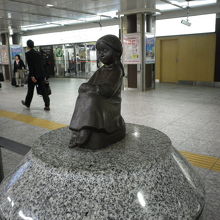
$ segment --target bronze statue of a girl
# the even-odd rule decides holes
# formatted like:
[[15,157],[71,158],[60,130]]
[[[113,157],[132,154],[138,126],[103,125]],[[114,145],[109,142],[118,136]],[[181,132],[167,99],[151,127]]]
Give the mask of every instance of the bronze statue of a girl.
[[98,40],[96,44],[97,54],[98,60],[105,64],[94,73],[87,83],[83,83],[79,88],[79,94],[76,103],[75,108],[69,128],[73,131],[69,146],[70,148],[77,147],[93,149],[97,149],[105,147],[118,141],[125,137],[125,124],[121,114],[121,89],[124,72],[122,64],[120,60],[122,53],[122,45],[118,37],[111,35],[105,35]]

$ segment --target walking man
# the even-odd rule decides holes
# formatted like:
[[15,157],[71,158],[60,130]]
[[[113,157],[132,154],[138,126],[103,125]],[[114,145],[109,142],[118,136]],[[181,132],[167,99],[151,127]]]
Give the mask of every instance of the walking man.
[[33,97],[34,91],[35,86],[38,85],[42,93],[43,98],[45,105],[44,111],[49,111],[50,109],[50,100],[48,95],[46,91],[45,82],[44,84],[45,78],[45,73],[43,65],[43,60],[41,54],[35,50],[34,49],[34,43],[32,40],[28,40],[27,42],[27,46],[29,51],[24,55],[26,55],[26,59],[28,66],[29,70],[28,81],[28,89],[25,101],[23,100],[21,101],[23,105],[29,108]]

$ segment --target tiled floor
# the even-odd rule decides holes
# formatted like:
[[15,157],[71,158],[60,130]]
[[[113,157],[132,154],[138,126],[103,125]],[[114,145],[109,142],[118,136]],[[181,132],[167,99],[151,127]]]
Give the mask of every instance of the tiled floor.
[[[122,114],[126,122],[140,124],[153,127],[160,130],[168,135],[171,139],[174,146],[179,150],[220,158],[220,88],[187,86],[185,85],[167,84],[156,84],[156,90],[144,92],[140,92],[130,89],[125,89],[122,93]],[[12,88],[9,83],[4,82],[0,91],[0,110],[10,111],[65,124],[69,124],[73,111],[79,85],[86,80],[78,79],[51,79],[52,94],[51,99],[51,111],[46,113],[43,109],[43,99],[35,94],[30,110],[24,108],[20,102],[25,96],[27,88]],[[220,220],[220,172],[194,167],[201,176],[205,182],[207,195],[206,206],[201,219],[204,220]],[[5,118],[0,116],[0,136],[28,145],[29,145],[41,135],[48,131],[47,129],[30,125],[13,119]],[[2,149],[5,172],[8,173],[22,157]],[[220,159],[218,159],[217,163],[220,163]]]

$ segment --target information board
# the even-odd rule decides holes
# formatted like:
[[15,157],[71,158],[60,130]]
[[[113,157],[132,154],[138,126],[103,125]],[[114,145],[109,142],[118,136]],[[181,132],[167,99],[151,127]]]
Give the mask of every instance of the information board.
[[140,64],[141,62],[141,37],[139,33],[133,33],[131,34],[124,34],[123,37],[123,63],[126,64]]
[[12,60],[15,60],[15,56],[18,55],[20,55],[23,60],[25,58],[22,57],[24,53],[23,51],[23,47],[20,45],[12,45],[11,44],[10,49]]
[[8,51],[8,46],[4,45],[0,45],[0,58],[1,56],[0,60],[0,64],[7,65],[9,64],[9,58],[8,54],[9,56]]
[[155,63],[155,37],[147,37],[146,40],[146,63]]

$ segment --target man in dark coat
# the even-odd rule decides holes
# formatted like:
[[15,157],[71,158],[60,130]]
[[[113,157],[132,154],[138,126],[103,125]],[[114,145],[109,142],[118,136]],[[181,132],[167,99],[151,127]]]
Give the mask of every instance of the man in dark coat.
[[27,42],[27,46],[29,50],[25,55],[26,55],[26,60],[29,68],[28,83],[28,90],[27,95],[25,101],[22,100],[22,104],[29,108],[33,97],[34,91],[35,86],[38,85],[41,91],[45,105],[44,111],[49,111],[50,109],[50,100],[48,95],[46,91],[45,82],[44,84],[45,78],[45,73],[43,65],[43,61],[42,57],[40,53],[34,50],[34,43],[32,40],[28,40]]

